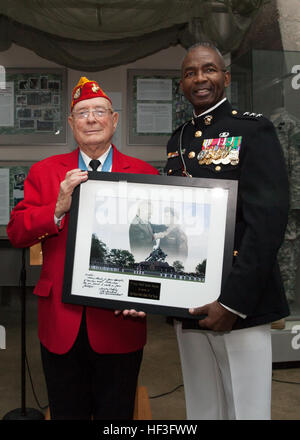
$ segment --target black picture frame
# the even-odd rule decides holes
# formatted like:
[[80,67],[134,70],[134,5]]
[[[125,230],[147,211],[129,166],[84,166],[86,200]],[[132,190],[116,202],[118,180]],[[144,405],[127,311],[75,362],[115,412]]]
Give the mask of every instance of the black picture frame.
[[[192,318],[188,311],[189,307],[197,307],[217,299],[231,269],[233,254],[237,191],[237,181],[231,180],[175,177],[119,173],[89,172],[88,180],[76,188],[73,194],[69,218],[62,301],[68,303],[119,310],[130,309],[141,310],[150,313]],[[150,228],[152,233],[145,232],[145,224]],[[146,218],[148,222],[142,222],[141,218]],[[173,260],[174,256],[178,256],[178,260]]]

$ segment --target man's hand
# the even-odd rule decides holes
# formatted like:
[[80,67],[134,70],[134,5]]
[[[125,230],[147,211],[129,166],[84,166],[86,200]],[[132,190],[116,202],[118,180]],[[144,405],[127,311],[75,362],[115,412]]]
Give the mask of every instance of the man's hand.
[[204,329],[207,329],[215,331],[223,332],[232,330],[232,328],[237,318],[237,315],[231,312],[222,306],[217,300],[213,302],[198,308],[190,309],[189,312],[193,315],[208,315],[203,319],[199,321],[199,326]]
[[88,179],[88,171],[83,171],[79,169],[74,169],[67,172],[65,178],[60,185],[60,189],[56,204],[55,215],[58,219],[64,214],[70,210],[73,192],[75,187]]
[[118,310],[115,310],[114,314],[117,316],[121,314],[122,313],[124,317],[126,317],[143,318],[146,316],[146,313],[141,311],[137,311],[133,309],[129,310],[127,309],[122,311]]

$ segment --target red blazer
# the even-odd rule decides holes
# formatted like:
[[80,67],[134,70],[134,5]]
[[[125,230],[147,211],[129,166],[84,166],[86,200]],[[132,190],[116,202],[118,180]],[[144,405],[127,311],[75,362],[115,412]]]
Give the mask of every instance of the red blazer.
[[[33,292],[38,296],[38,309],[39,337],[42,344],[53,353],[62,354],[70,350],[76,339],[81,321],[83,306],[63,304],[61,300],[69,214],[64,217],[60,229],[54,224],[54,214],[60,183],[65,177],[66,172],[72,169],[78,168],[78,158],[79,148],[70,153],[54,156],[41,161],[32,166],[24,185],[24,199],[13,209],[7,229],[8,236],[13,246],[23,248],[41,242],[43,253],[43,263],[40,278]],[[87,327],[88,335],[91,347],[98,353],[125,353],[140,349],[146,343],[146,319],[125,318],[121,315],[116,317],[114,311],[90,307],[86,307]],[[148,174],[158,174],[157,170],[145,162],[138,159],[126,156],[114,147],[112,171],[117,172]]]

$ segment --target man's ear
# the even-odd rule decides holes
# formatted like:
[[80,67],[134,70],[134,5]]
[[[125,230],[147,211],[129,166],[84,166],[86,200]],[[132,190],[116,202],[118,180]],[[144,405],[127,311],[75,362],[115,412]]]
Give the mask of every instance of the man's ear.
[[231,82],[231,74],[230,72],[226,70],[225,73],[225,80],[224,85],[226,89],[230,84]]
[[119,114],[118,112],[114,112],[112,116],[113,118],[113,123],[114,131],[116,130],[119,118]]
[[73,118],[70,114],[68,117],[68,122],[72,130],[73,130],[73,126],[74,122]]

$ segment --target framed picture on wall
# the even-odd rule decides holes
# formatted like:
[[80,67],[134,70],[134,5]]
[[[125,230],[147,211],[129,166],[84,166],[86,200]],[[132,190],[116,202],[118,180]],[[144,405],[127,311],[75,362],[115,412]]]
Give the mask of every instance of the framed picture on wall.
[[165,146],[172,132],[180,125],[187,120],[192,117],[192,109],[191,105],[185,98],[180,88],[180,70],[171,70],[129,69],[127,73],[128,113],[128,145],[154,145]]
[[[27,161],[0,161],[0,197],[1,201],[0,214],[0,229],[2,224],[6,236],[6,226],[9,220],[11,210],[24,198],[24,183],[33,162]],[[3,235],[2,231],[0,235]]]
[[4,88],[0,88],[0,145],[33,145],[66,144],[67,140],[66,118],[67,112],[66,106],[67,82],[66,69],[62,68],[7,68],[5,72],[5,79]]
[[96,173],[90,172],[88,181],[77,187],[73,195],[69,221],[63,290],[63,302],[115,309],[123,309],[132,308],[148,312],[189,318],[188,308],[203,305],[217,298],[231,268],[235,222],[237,183],[233,181],[195,178],[191,179],[184,179],[177,177],[138,175],[119,173]]

